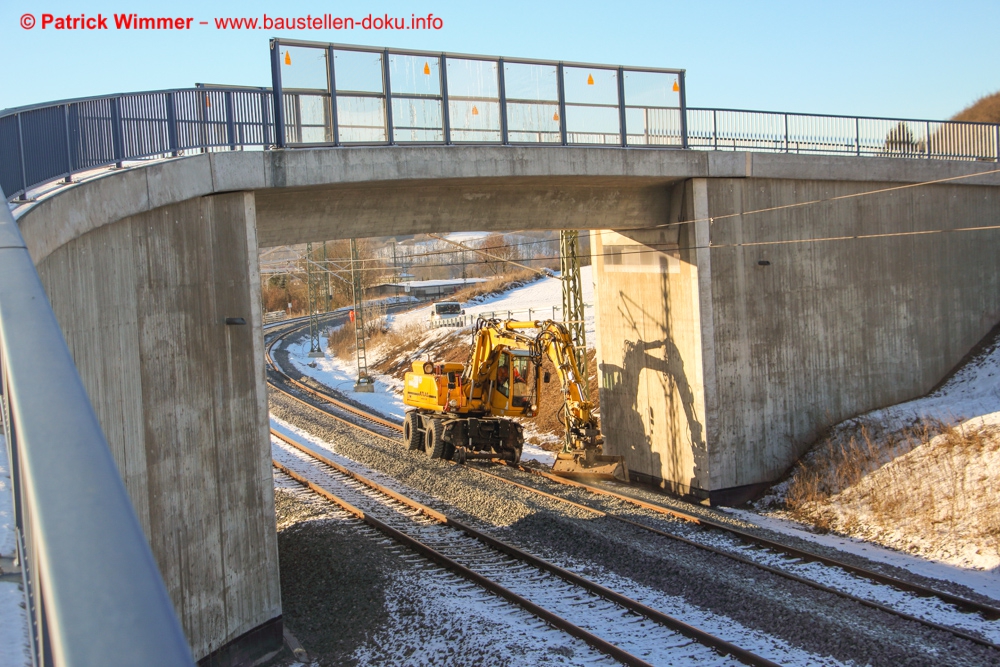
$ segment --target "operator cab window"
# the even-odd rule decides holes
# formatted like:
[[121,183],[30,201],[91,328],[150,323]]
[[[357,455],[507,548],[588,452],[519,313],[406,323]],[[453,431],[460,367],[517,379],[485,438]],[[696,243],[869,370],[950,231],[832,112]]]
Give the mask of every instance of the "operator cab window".
[[496,376],[496,389],[505,397],[509,397],[510,379],[510,356],[506,353],[502,353],[499,358]]
[[523,356],[515,353],[511,360],[512,370],[511,375],[511,379],[513,383],[512,390],[512,407],[524,407],[530,404],[529,388],[532,375],[532,361],[530,356]]

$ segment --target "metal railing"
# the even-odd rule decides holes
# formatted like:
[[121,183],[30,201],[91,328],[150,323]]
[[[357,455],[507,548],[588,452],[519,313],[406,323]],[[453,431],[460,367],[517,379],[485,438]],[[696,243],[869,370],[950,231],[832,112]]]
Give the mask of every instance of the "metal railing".
[[34,665],[193,665],[191,654],[156,564],[27,249],[7,205],[0,212],[0,407],[11,470],[18,560],[22,569],[30,628],[30,646]]
[[0,186],[9,198],[26,197],[32,188],[85,171],[133,160],[210,151],[357,145],[576,145],[794,153],[1000,162],[1000,124],[695,108],[687,108],[684,70],[631,67],[389,49],[287,40],[271,40],[272,89],[211,86],[76,99],[0,112]]
[[[508,310],[488,310],[483,308],[474,311],[471,307],[461,314],[452,317],[433,319],[428,319],[428,328],[455,327],[471,326],[479,319],[514,319],[518,318],[528,321],[545,320],[549,319],[564,324],[572,324],[578,322],[559,319],[558,313],[562,310],[562,306],[551,306],[551,307]],[[593,308],[592,304],[584,304],[585,310]]]
[[275,142],[282,148],[308,145],[485,144],[651,146],[686,148],[684,70],[619,66],[392,49],[277,39],[271,41],[272,88],[278,126],[284,128]]
[[269,146],[275,144],[271,91],[258,89],[212,87],[136,93],[71,100],[10,110],[0,114],[0,187],[10,199],[24,195],[33,187],[59,179],[70,180],[74,174],[91,169],[159,156],[176,156],[188,151],[229,150]]
[[688,141],[691,148],[699,149],[834,155],[848,155],[860,157],[896,157],[957,160],[1000,161],[1000,124],[865,117],[846,117],[826,115],[720,109],[688,108]]

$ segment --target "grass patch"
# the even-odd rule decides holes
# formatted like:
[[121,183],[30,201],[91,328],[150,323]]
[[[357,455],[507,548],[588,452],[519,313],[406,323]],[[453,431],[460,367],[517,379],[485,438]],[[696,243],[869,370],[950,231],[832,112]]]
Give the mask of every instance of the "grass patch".
[[1000,428],[973,424],[949,425],[934,421],[918,422],[907,428],[891,432],[873,421],[857,420],[832,434],[797,467],[787,489],[785,504],[791,515],[823,532],[830,531],[860,537],[925,556],[972,564],[1000,558],[1000,501],[994,492],[1000,467]]

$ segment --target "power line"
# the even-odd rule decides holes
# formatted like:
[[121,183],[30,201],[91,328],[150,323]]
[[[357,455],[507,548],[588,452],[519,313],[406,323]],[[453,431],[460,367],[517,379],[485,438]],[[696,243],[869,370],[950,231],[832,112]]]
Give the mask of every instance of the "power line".
[[[645,229],[657,229],[701,222],[713,223],[717,221],[821,204],[922,187],[1000,173],[1000,168],[974,173],[831,197],[734,213],[662,224],[647,228],[637,228],[633,231]],[[931,230],[848,235],[777,241],[746,242],[735,244],[712,244],[697,246],[675,247],[670,249],[681,250],[732,247],[747,247],[865,239],[959,232],[981,231],[999,229],[1000,225],[949,229],[942,228]],[[545,273],[537,269],[455,242],[434,234],[428,234],[433,238],[455,245],[463,250],[477,252],[498,261],[509,263],[537,273]],[[436,250],[406,255],[406,259],[457,254],[463,251]],[[649,248],[635,251],[593,254],[593,256],[628,255],[662,251],[655,248]],[[542,239],[506,245],[504,247],[519,247],[555,242],[551,239]],[[559,256],[538,256],[521,260],[531,262],[558,260]],[[413,268],[455,267],[456,263],[440,263],[436,264],[420,264]],[[591,230],[601,236],[617,232],[613,230]],[[371,258],[360,261],[389,261],[384,258]],[[361,270],[386,270],[374,267],[362,267]],[[331,262],[349,260],[345,259],[330,259]]]

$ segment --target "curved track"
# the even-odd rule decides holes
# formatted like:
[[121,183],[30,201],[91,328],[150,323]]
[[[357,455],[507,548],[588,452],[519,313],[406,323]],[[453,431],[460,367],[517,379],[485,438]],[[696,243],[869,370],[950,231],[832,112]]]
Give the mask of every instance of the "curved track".
[[[607,486],[566,479],[538,469],[525,466],[513,466],[495,460],[513,475],[527,474],[523,482],[541,478],[555,484],[615,499],[657,514],[684,521],[710,531],[721,531],[758,550],[780,555],[778,566],[796,566],[805,563],[817,563],[875,584],[886,585],[924,599],[931,598],[942,602],[961,612],[976,614],[985,622],[1000,620],[1000,608],[877,572],[762,537],[698,514],[645,501]],[[571,500],[473,464],[467,467],[502,482],[597,515],[753,566],[771,573],[878,610],[951,634],[971,642],[1000,651],[1000,644],[961,628],[932,621],[871,599],[867,599],[757,560],[618,515]],[[277,367],[271,356],[271,349],[282,337],[298,329],[293,327],[273,338],[266,347],[268,365],[279,383],[270,382],[272,388],[311,408],[343,422],[399,444],[400,425],[369,413],[290,377]],[[304,394],[309,400],[297,395]]]

